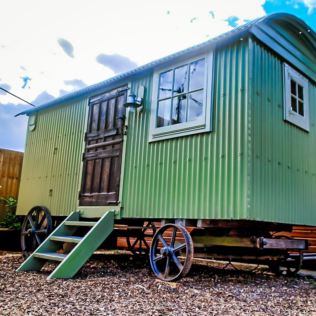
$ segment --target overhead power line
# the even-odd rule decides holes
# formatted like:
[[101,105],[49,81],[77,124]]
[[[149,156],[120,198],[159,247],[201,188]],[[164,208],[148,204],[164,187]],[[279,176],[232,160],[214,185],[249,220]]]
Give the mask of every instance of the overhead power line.
[[30,105],[31,106],[36,107],[35,105],[18,96],[17,95],[12,93],[4,88],[0,87],[0,90],[2,90],[16,98]]

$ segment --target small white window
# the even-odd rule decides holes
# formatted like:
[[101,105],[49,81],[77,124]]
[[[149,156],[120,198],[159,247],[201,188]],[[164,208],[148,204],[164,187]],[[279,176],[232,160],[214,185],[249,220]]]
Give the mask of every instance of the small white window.
[[284,63],[284,119],[301,128],[309,132],[310,127],[309,118],[309,108],[308,85],[308,80],[288,65]]
[[155,70],[153,82],[153,90],[151,114],[151,120],[149,137],[149,141],[152,141],[171,138],[209,131],[211,130],[211,82],[212,74],[211,70],[212,62],[212,55],[198,57],[175,64],[171,66],[162,68]]

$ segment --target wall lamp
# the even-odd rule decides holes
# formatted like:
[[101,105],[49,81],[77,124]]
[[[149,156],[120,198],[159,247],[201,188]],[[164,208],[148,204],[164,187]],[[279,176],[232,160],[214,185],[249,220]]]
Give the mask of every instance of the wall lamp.
[[143,102],[144,98],[145,88],[144,86],[140,86],[138,89],[138,91],[137,95],[133,93],[129,94],[127,97],[126,104],[125,102],[124,107],[133,109],[137,109],[139,112],[142,111],[143,107]]

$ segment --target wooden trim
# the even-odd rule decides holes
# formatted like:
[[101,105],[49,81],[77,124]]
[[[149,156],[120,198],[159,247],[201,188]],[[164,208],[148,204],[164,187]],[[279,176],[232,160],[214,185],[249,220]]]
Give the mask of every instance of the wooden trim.
[[102,103],[118,97],[124,95],[125,92],[128,91],[128,87],[125,86],[125,87],[118,88],[117,91],[116,91],[112,93],[106,93],[94,98],[91,98],[89,104],[89,106],[94,105],[98,103]]
[[[153,142],[168,139],[202,133],[212,131],[212,110],[213,106],[212,101],[213,89],[213,51],[187,59],[183,59],[181,62],[165,67],[160,67],[155,69],[152,83],[153,87],[151,101],[150,126],[148,142]],[[205,73],[203,91],[203,100],[204,104],[202,117],[199,120],[186,122],[162,127],[156,127],[158,106],[158,93],[159,77],[162,72],[172,69],[175,69],[180,66],[186,64],[196,61],[203,58],[205,59]]]
[[110,205],[116,205],[118,204],[117,197],[117,193],[115,192],[111,192],[109,193],[99,193],[85,194],[81,194],[80,197],[80,205],[83,206],[87,206],[91,205],[91,203],[96,206],[100,206],[112,204]]
[[84,159],[89,160],[93,159],[110,158],[115,157],[119,157],[120,153],[120,149],[112,150],[114,149],[106,149],[108,150],[104,150],[95,152],[91,152],[84,154]]
[[86,149],[90,149],[95,148],[103,147],[116,144],[120,143],[124,140],[121,138],[118,139],[105,142],[101,142],[96,144],[88,145],[87,144]]
[[97,140],[97,139],[110,136],[114,136],[118,134],[117,131],[117,129],[110,129],[112,130],[107,130],[103,132],[94,132],[86,133],[86,136],[85,134],[86,139],[89,139],[89,141],[93,140]]

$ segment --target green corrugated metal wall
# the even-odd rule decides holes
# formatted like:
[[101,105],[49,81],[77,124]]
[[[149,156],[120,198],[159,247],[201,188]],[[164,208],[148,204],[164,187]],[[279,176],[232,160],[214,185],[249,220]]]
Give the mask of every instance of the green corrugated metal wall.
[[261,220],[289,223],[316,225],[316,129],[315,125],[316,111],[316,86],[310,82],[309,87],[310,131],[307,133],[283,120],[283,74],[282,61],[273,53],[257,42],[251,42],[251,54],[253,61],[252,76],[251,74],[252,87],[250,100],[252,113],[251,146],[251,167],[250,174],[251,183],[249,187],[251,191],[249,208],[250,218]]
[[30,208],[36,205],[43,205],[49,208],[53,215],[66,215],[77,208],[78,191],[80,186],[82,153],[83,143],[86,126],[87,98],[72,104],[65,105],[51,110],[39,112],[37,116],[36,130],[27,132],[27,139],[21,179],[17,213],[25,215]]
[[212,218],[235,219],[246,218],[247,174],[247,110],[248,54],[247,43],[241,42],[215,53],[214,95],[213,120],[214,132],[151,143],[148,143],[149,122],[151,99],[152,75],[132,82],[132,91],[137,91],[138,84],[146,86],[146,112],[139,114],[135,113],[131,115],[129,121],[123,196],[123,217],[200,218]]
[[[213,132],[149,143],[148,139],[151,101],[152,73],[144,77],[133,78],[131,91],[136,91],[140,85],[146,86],[145,113],[130,113],[126,149],[122,202],[122,217],[162,218],[249,219],[278,222],[316,225],[315,211],[313,207],[316,203],[316,164],[316,140],[315,121],[316,87],[310,82],[310,108],[311,132],[307,133],[292,125],[283,121],[283,110],[282,61],[273,53],[256,42],[244,40],[235,44],[218,50],[214,54]],[[76,209],[81,179],[81,167],[88,98],[74,103],[39,112],[35,131],[28,132],[17,214],[25,214],[32,206],[40,204],[47,206],[54,215],[66,215]]]

